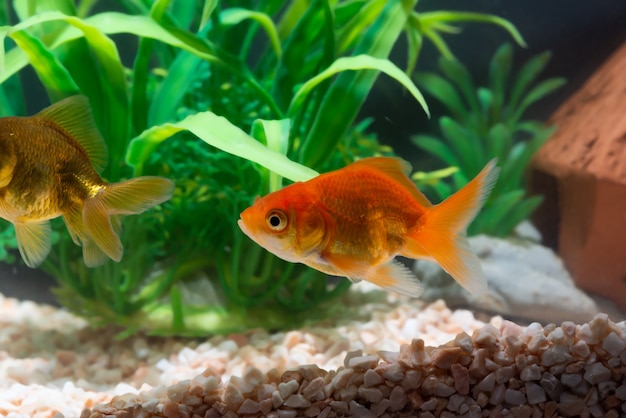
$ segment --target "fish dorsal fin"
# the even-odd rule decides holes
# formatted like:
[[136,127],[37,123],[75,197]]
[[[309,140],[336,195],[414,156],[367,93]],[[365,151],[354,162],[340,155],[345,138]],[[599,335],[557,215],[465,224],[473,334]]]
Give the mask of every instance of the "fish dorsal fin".
[[432,206],[432,204],[428,199],[409,178],[412,169],[410,164],[406,161],[402,159],[393,157],[372,157],[359,160],[352,164],[354,166],[366,166],[377,169],[398,182],[416,198],[421,205],[427,208]]
[[87,154],[91,163],[96,171],[99,172],[105,167],[108,160],[108,154],[106,145],[101,135],[96,126],[88,99],[82,95],[75,95],[59,101],[37,113],[34,117],[52,122],[59,126],[83,147]]

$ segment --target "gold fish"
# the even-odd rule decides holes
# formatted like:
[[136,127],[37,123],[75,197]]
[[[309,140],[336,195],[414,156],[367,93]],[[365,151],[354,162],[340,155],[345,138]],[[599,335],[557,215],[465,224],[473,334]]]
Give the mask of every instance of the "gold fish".
[[121,227],[120,215],[138,214],[170,198],[174,187],[172,180],[159,177],[140,177],[113,184],[106,183],[97,173],[105,166],[108,157],[105,142],[96,127],[87,98],[83,96],[72,96],[54,104],[31,117],[0,117],[0,216],[14,224],[19,251],[26,264],[32,268],[38,266],[47,256],[51,248],[51,229],[49,220],[61,216],[74,242],[82,247],[84,261],[87,266],[92,267],[102,264],[108,257],[119,262],[124,250],[119,237]]
[[260,245],[284,260],[302,263],[330,275],[346,277],[354,281],[366,280],[389,290],[417,297],[423,291],[419,281],[404,264],[393,260],[396,255],[417,259],[428,259],[436,262],[467,290],[476,293],[485,292],[487,287],[479,259],[472,253],[464,232],[479,210],[497,178],[498,171],[493,160],[466,186],[440,204],[434,205],[423,195],[408,177],[411,169],[408,163],[400,159],[387,157],[365,158],[338,170],[323,174],[308,181],[295,183],[259,199],[242,213],[238,223],[243,232]]

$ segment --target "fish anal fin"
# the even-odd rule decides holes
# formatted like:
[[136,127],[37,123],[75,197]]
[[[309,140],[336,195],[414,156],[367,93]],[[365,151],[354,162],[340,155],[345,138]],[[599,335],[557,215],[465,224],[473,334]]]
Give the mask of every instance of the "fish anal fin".
[[92,165],[98,173],[106,166],[108,159],[108,154],[106,145],[96,125],[87,97],[82,95],[75,95],[59,101],[44,109],[32,117],[46,123],[51,122],[61,128],[82,146],[86,152]]
[[385,264],[381,264],[370,269],[366,273],[362,278],[384,289],[412,297],[417,297],[422,294],[423,288],[419,280],[404,264],[392,259]]
[[[372,265],[367,261],[329,255],[325,255],[323,259],[327,260],[329,267],[313,266],[330,274],[344,276],[354,282],[365,280],[385,289],[413,297],[419,296],[423,290],[419,281],[415,275],[405,266],[401,263],[392,259],[384,263],[376,265]],[[328,271],[332,269],[334,273]]]
[[40,265],[50,252],[51,246],[51,227],[48,221],[43,222],[29,223],[17,222],[14,224],[19,251],[26,265],[31,268],[35,268]]
[[406,190],[410,192],[423,207],[428,208],[432,206],[432,204],[429,200],[417,187],[409,177],[411,170],[411,165],[406,161],[402,159],[394,157],[372,157],[359,160],[348,167],[359,168],[368,167],[379,171],[390,177],[403,186]]

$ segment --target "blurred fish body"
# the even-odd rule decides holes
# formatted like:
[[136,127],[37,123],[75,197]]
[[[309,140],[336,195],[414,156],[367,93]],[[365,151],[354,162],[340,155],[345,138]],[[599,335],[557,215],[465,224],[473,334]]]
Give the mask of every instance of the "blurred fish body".
[[108,156],[105,142],[96,127],[87,98],[83,96],[72,96],[54,104],[31,117],[0,117],[0,216],[14,224],[19,251],[26,264],[33,269],[47,257],[51,247],[51,231],[49,220],[61,215],[74,242],[82,247],[85,264],[89,267],[100,265],[109,258],[119,262],[123,254],[123,247],[119,237],[121,222],[119,215],[138,214],[171,198],[174,186],[171,180],[159,177],[139,177],[118,183],[108,184],[97,174],[106,164]]
[[493,160],[466,186],[440,204],[434,205],[423,195],[409,178],[410,165],[401,159],[385,157],[365,158],[338,170],[323,174],[308,181],[295,183],[259,199],[241,214],[238,225],[252,240],[284,260],[303,263],[328,274],[346,277],[354,281],[367,280],[385,289],[415,297],[423,291],[419,281],[404,265],[394,260],[395,255],[435,261],[469,292],[480,294],[486,292],[487,287],[479,259],[472,252],[464,232],[479,210],[497,178],[498,170]]

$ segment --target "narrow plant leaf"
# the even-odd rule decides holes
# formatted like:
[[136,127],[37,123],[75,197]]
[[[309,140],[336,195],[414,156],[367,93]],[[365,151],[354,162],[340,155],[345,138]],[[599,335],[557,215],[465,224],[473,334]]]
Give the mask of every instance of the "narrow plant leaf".
[[453,116],[458,120],[465,120],[468,112],[462,100],[457,91],[450,82],[436,74],[430,73],[420,72],[413,77],[421,89],[434,97],[445,105]]
[[[160,25],[148,16],[132,15],[115,12],[105,12],[90,17],[84,20],[84,24],[91,26],[104,34],[128,33],[141,37],[151,38],[178,48],[188,51],[209,62],[223,67],[239,76],[259,94],[259,98],[265,102],[276,115],[281,117],[282,113],[271,96],[260,84],[248,68],[237,59],[217,50],[214,46],[193,34],[175,27],[165,27]],[[3,43],[0,42],[0,83],[27,65],[28,61],[23,53],[18,49],[11,50],[3,63],[4,54]],[[43,22],[57,20],[65,20],[69,17],[56,12],[47,12],[35,16],[9,29],[18,30]],[[73,28],[68,28],[50,46],[51,50],[65,43],[83,36],[81,32]],[[2,40],[5,33],[0,27],[0,40]]]
[[[354,47],[360,38],[365,33],[368,26],[372,24],[380,14],[387,0],[371,0],[363,2],[351,2],[357,6],[356,13],[351,14],[351,19],[346,23],[340,26],[336,34],[337,43],[336,48],[337,54],[341,54]],[[337,9],[334,13],[338,14],[340,13]],[[338,9],[342,4],[337,4]]]
[[526,96],[522,100],[520,104],[511,118],[514,122],[518,121],[529,106],[535,102],[541,99],[555,90],[566,84],[566,80],[563,78],[551,78],[540,83],[530,90]]
[[149,105],[148,120],[148,126],[158,125],[176,119],[175,111],[180,105],[181,101],[197,78],[197,70],[201,62],[200,58],[186,51],[181,51],[169,68],[166,76],[156,91]]
[[453,58],[452,60],[441,57],[439,60],[439,66],[442,71],[457,87],[461,92],[464,98],[467,102],[472,112],[478,116],[480,113],[480,107],[475,94],[476,89],[470,73],[466,67],[459,61]]
[[525,93],[527,89],[536,78],[544,69],[550,60],[551,54],[548,50],[533,57],[523,65],[515,76],[510,95],[509,104],[510,112],[512,112],[517,106],[521,98]]
[[247,19],[253,20],[260,24],[266,32],[276,56],[280,58],[282,54],[282,48],[277,29],[272,20],[271,17],[263,13],[242,8],[236,8],[234,7],[223,10],[220,14],[221,23],[228,26],[236,25]]
[[286,110],[296,85],[305,81],[308,74],[317,73],[319,69],[329,65],[334,57],[330,57],[331,61],[323,64],[324,54],[320,53],[313,55],[314,52],[319,52],[325,48],[324,44],[329,42],[334,43],[333,24],[327,0],[313,0],[284,42],[284,51],[278,64],[272,88],[272,94],[281,108]]
[[504,216],[498,223],[496,229],[497,236],[504,237],[510,234],[517,225],[526,219],[529,219],[535,210],[540,206],[543,201],[543,196],[534,196],[532,197],[526,197],[510,208],[506,216]]
[[505,43],[500,46],[492,58],[489,65],[489,84],[493,97],[493,101],[488,114],[489,120],[494,122],[499,120],[501,116],[500,113],[504,105],[505,95],[505,91],[512,63],[512,47],[509,43]]
[[461,125],[451,118],[443,116],[439,121],[441,130],[445,137],[450,142],[450,147],[456,154],[460,164],[459,166],[462,172],[469,176],[476,175],[482,168],[487,159],[484,146],[480,138],[472,131]]
[[[337,144],[343,137],[354,121],[377,77],[379,72],[363,71],[344,71],[335,78],[325,94],[313,117],[313,121],[305,136],[299,151],[298,160],[309,167],[316,167],[322,164],[329,156],[329,150],[334,149]],[[417,1],[413,0],[389,0],[376,20],[369,28],[356,47],[354,53],[355,57],[339,58],[332,66],[344,59],[359,59],[363,56],[368,56],[372,59],[383,59],[387,58],[401,33]],[[408,83],[413,86],[413,90],[418,92],[418,97],[422,96],[409,78]],[[289,109],[293,110],[292,105],[299,99],[294,96]],[[407,75],[403,73],[397,77],[408,79]],[[304,86],[297,92],[296,96],[303,91]],[[427,109],[422,97],[423,108]],[[390,63],[395,68],[394,72],[400,70]],[[319,73],[315,78],[320,77]]]
[[507,20],[497,16],[488,14],[469,12],[447,11],[433,11],[433,12],[420,13],[420,20],[423,26],[432,26],[433,24],[445,22],[469,22],[493,24],[499,26],[507,31],[519,45],[525,47],[526,44],[522,36],[512,23]]
[[486,137],[487,149],[487,157],[496,157],[501,162],[506,161],[511,150],[513,139],[510,130],[502,123],[497,123],[491,127]]
[[406,74],[410,76],[412,75],[417,64],[418,59],[423,43],[423,38],[422,34],[419,29],[409,23],[406,28],[407,46],[407,65]]
[[79,88],[67,70],[63,65],[43,44],[40,40],[30,35],[24,31],[18,31],[11,34],[11,37],[22,50],[28,55],[29,59],[39,78],[46,89],[52,101],[57,101],[71,95],[79,93]]
[[418,135],[410,139],[414,144],[433,155],[434,155],[450,166],[457,167],[460,165],[459,159],[456,155],[444,141],[438,138],[427,135]]
[[189,116],[180,122],[169,123],[149,128],[130,142],[126,159],[128,164],[134,168],[136,176],[140,174],[145,161],[162,141],[183,130],[188,130],[205,142],[221,150],[257,163],[282,176],[293,181],[306,181],[316,176],[317,172],[290,160],[283,154],[271,150],[254,139],[224,118],[216,115],[211,112],[202,112]]
[[343,57],[338,59],[328,68],[309,80],[301,86],[293,97],[287,115],[294,115],[299,109],[308,94],[320,83],[326,79],[340,72],[349,71],[375,70],[385,73],[403,85],[421,105],[425,112],[429,115],[428,106],[420,91],[406,74],[398,67],[390,61],[386,59],[380,59],[365,55],[350,57]]

